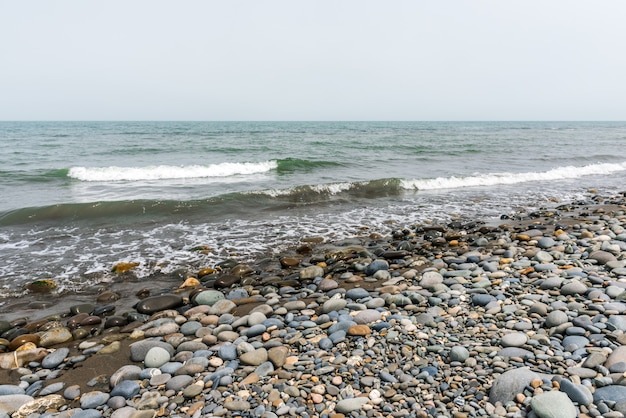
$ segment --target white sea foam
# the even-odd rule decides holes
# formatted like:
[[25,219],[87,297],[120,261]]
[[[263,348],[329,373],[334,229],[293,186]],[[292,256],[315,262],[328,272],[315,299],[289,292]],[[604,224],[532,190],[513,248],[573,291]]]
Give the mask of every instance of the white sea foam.
[[509,185],[527,182],[542,181],[550,181],[572,179],[594,175],[607,175],[626,170],[626,161],[619,163],[612,163],[594,164],[583,166],[568,166],[560,167],[544,172],[526,172],[518,173],[508,172],[479,174],[474,176],[458,177],[454,176],[448,177],[440,177],[432,179],[416,179],[403,181],[402,186],[406,189],[432,190],[454,188],[501,185]]
[[82,181],[93,182],[130,181],[197,178],[224,177],[264,173],[277,168],[277,161],[266,161],[257,163],[224,163],[204,165],[174,166],[164,165],[140,167],[120,167],[116,166],[102,167],[74,167],[69,170],[68,176]]

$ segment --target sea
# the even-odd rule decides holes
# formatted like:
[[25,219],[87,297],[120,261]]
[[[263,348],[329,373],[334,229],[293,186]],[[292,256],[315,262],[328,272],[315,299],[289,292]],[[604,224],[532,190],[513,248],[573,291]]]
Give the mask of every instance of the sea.
[[57,292],[81,292],[117,279],[111,268],[118,262],[139,263],[132,273],[148,287],[155,274],[209,267],[230,258],[246,263],[290,251],[305,237],[323,237],[327,242],[375,232],[385,234],[399,228],[460,220],[495,220],[520,212],[587,198],[593,193],[612,195],[626,190],[626,122],[0,122],[0,305],[25,294],[25,286],[35,280],[50,279],[58,284]]

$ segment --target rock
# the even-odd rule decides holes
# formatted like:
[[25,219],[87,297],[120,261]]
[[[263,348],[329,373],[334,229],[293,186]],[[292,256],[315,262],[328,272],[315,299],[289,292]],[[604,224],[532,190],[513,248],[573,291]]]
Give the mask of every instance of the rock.
[[140,313],[150,315],[164,310],[176,308],[183,305],[183,300],[181,296],[172,294],[166,294],[157,296],[149,297],[140,301],[136,306],[136,310]]
[[301,279],[312,279],[318,277],[323,277],[324,275],[324,270],[322,267],[318,266],[308,266],[299,271],[299,275]]
[[587,386],[580,384],[573,383],[566,379],[562,379],[560,383],[560,390],[566,394],[572,401],[582,405],[586,406],[590,405],[593,401],[593,396],[591,392]]
[[527,343],[528,338],[525,333],[517,332],[519,333],[512,333],[506,334],[502,337],[500,342],[503,347],[520,347]]
[[240,283],[242,278],[242,276],[235,274],[224,274],[216,278],[213,286],[217,289],[229,288]]
[[339,311],[345,308],[347,304],[347,302],[345,299],[333,297],[325,302],[322,306],[322,313],[327,313],[335,311]]
[[368,403],[368,397],[357,397],[355,398],[349,398],[340,400],[336,405],[335,411],[344,414],[349,414],[353,411],[362,409],[364,405]]
[[44,348],[35,348],[31,349],[0,354],[0,369],[12,369],[21,366],[30,362],[38,362],[42,360],[42,359],[50,352]]
[[529,385],[531,381],[542,378],[537,373],[533,372],[526,368],[517,368],[505,372],[495,379],[489,393],[489,401],[493,404],[500,402],[503,404],[514,400],[517,394],[523,392],[525,386]]
[[245,364],[254,366],[258,366],[268,360],[268,353],[265,348],[261,347],[253,351],[247,352],[240,355],[240,360]]
[[326,292],[330,290],[338,288],[339,285],[337,281],[331,279],[327,279],[325,278],[319,283],[318,288],[321,291]]
[[183,389],[189,385],[193,381],[193,377],[188,375],[179,375],[171,378],[166,384],[166,389],[171,390],[178,391]]
[[222,315],[230,312],[235,309],[236,305],[233,301],[225,299],[220,299],[215,302],[211,307],[209,314],[214,315]]
[[576,408],[570,399],[565,393],[557,391],[549,391],[533,396],[531,403],[531,408],[539,418],[577,418],[577,410]]
[[37,280],[27,285],[26,289],[34,293],[47,293],[52,291],[57,288],[57,284],[53,280],[45,279]]
[[472,296],[472,302],[474,305],[484,307],[495,300],[495,299],[492,295],[486,294],[475,294],[473,295]]
[[[122,381],[127,380],[132,380],[139,379],[140,374],[142,370],[141,368],[135,365],[125,365],[120,368],[114,373],[111,376],[109,381],[110,387],[114,387]],[[136,359],[132,361],[137,361]]]
[[385,260],[374,260],[374,261],[367,265],[364,271],[364,273],[368,276],[372,276],[377,272],[381,270],[389,270],[389,263]]
[[285,346],[279,346],[277,347],[273,347],[268,350],[268,358],[276,368],[280,368],[284,365],[289,354],[289,348]]
[[60,391],[64,388],[65,384],[64,382],[58,382],[49,385],[44,388],[39,392],[38,396],[46,396]]
[[626,363],[626,345],[621,345],[612,351],[605,362],[604,365],[607,369],[611,368],[614,364],[621,363]]
[[110,394],[99,391],[94,391],[83,394],[80,398],[80,405],[82,409],[94,409],[102,405],[106,404],[110,396]]
[[367,309],[357,313],[353,318],[354,322],[358,324],[367,324],[375,322],[381,319],[382,314],[379,311],[371,309]]
[[17,418],[28,417],[34,414],[38,414],[43,413],[48,410],[57,410],[67,403],[61,395],[52,394],[34,399],[26,403],[19,408],[14,416]]
[[569,318],[565,312],[558,310],[556,310],[549,313],[546,318],[545,324],[544,324],[546,328],[550,328],[558,326],[568,322]]
[[596,389],[593,394],[593,399],[596,404],[601,401],[610,401],[619,403],[620,402],[626,402],[626,386],[616,385],[611,385],[602,387]]
[[40,347],[49,347],[74,340],[71,332],[68,328],[64,327],[58,327],[45,332],[40,336]]
[[163,348],[169,352],[172,357],[175,351],[173,347],[169,344],[161,341],[153,340],[143,340],[134,343],[130,345],[131,360],[135,362],[143,362],[149,350],[154,347],[159,347]]
[[225,298],[223,293],[221,291],[213,290],[206,290],[197,294],[193,299],[194,304],[199,305],[204,305],[213,306],[217,301]]
[[8,395],[25,394],[25,390],[22,387],[14,385],[4,384],[0,384],[0,396]]
[[51,369],[55,368],[63,362],[69,353],[69,348],[64,347],[56,350],[46,356],[42,361],[42,367],[47,369]]
[[158,368],[160,367],[169,361],[171,356],[169,352],[165,349],[157,346],[158,347],[152,347],[147,353],[144,360],[145,367],[151,367]]
[[347,329],[347,335],[354,336],[366,336],[370,334],[371,334],[371,330],[369,326],[361,324],[359,325],[354,325]]
[[365,298],[370,296],[368,291],[366,289],[360,288],[352,288],[347,291],[345,295],[346,299],[350,299],[356,301],[360,299]]
[[588,288],[580,280],[574,280],[562,286],[560,291],[562,295],[574,295],[578,294],[583,295],[587,292]]
[[131,380],[123,380],[118,383],[111,391],[110,396],[121,396],[126,399],[130,399],[139,394],[141,388],[139,384],[135,381]]
[[469,358],[469,351],[463,346],[455,346],[450,349],[450,359],[451,361],[464,362]]
[[250,410],[250,403],[244,400],[230,400],[232,401],[228,401],[224,402],[224,408],[225,408],[230,411],[246,411]]
[[131,270],[140,265],[140,263],[136,262],[119,262],[112,267],[111,272],[120,274],[121,273],[125,273]]
[[15,412],[21,407],[26,404],[27,404],[35,399],[30,396],[22,394],[14,394],[12,395],[0,395],[0,415],[4,413],[5,414],[10,415]]
[[617,259],[614,255],[609,252],[600,250],[591,253],[588,257],[590,259],[596,260],[598,264],[603,265],[609,262],[613,262],[618,260]]
[[173,321],[169,321],[160,324],[160,325],[150,328],[144,331],[144,337],[148,338],[153,337],[158,337],[176,333],[179,332],[180,326]]
[[423,273],[422,277],[419,282],[420,286],[426,289],[431,289],[443,283],[444,278],[439,272],[433,271],[429,271],[424,273]]

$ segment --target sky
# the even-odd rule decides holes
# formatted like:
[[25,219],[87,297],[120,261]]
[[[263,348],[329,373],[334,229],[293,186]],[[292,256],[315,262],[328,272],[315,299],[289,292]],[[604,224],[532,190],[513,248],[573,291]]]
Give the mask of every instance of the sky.
[[501,120],[626,120],[626,3],[622,0],[585,1],[575,0],[469,0],[421,1],[317,0],[313,1],[237,0],[222,1],[202,0],[168,1],[0,0],[0,120]]

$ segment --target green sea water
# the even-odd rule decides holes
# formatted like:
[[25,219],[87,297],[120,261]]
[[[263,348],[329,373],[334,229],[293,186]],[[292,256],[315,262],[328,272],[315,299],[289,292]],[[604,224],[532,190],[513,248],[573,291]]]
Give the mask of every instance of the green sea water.
[[[611,193],[626,189],[626,122],[0,122],[0,285],[0,295],[19,295],[25,283],[37,278],[50,278],[77,290],[98,280],[105,280],[112,263],[125,260],[142,262],[139,274],[149,275],[159,264],[169,269],[218,262],[234,252],[247,259],[291,245],[305,235],[350,236],[363,226],[386,229],[389,219],[401,224],[448,219],[453,216],[496,217],[522,206],[537,206],[550,201],[580,198],[590,187]],[[193,245],[210,245],[215,252],[202,259],[186,250]]]

